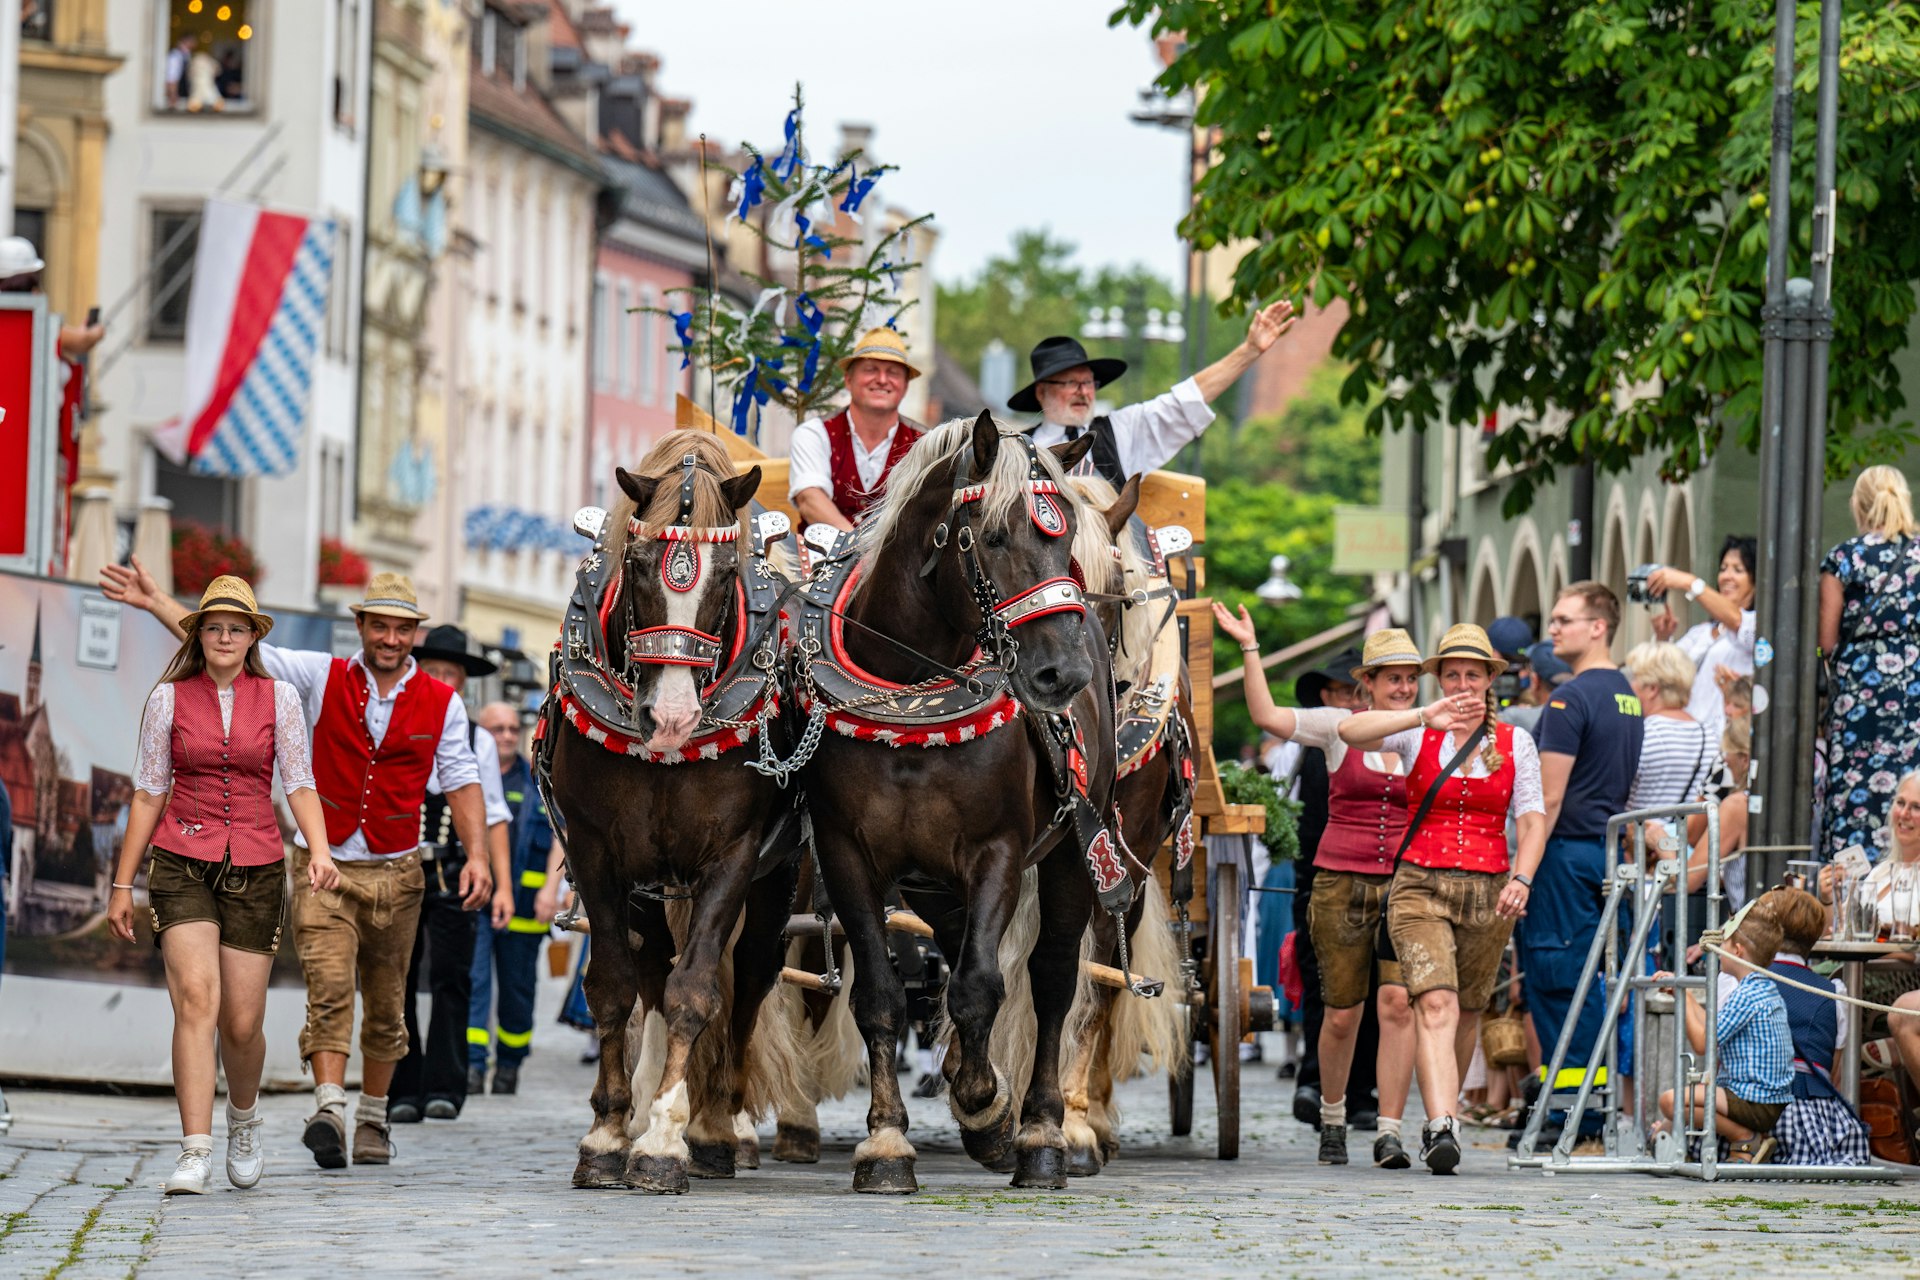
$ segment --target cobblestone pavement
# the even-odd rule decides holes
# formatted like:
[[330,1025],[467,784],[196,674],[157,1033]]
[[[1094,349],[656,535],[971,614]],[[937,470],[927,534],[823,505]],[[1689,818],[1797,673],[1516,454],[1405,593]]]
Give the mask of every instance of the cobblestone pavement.
[[1191,1139],[1166,1137],[1163,1080],[1127,1085],[1122,1160],[1064,1192],[1022,1193],[964,1158],[943,1102],[912,1101],[922,1192],[910,1198],[855,1197],[849,1190],[849,1153],[864,1128],[864,1095],[824,1110],[827,1150],[818,1166],[765,1165],[675,1199],[570,1189],[574,1144],[587,1123],[591,1069],[573,1062],[574,1035],[548,1032],[515,1098],[476,1097],[460,1121],[400,1127],[392,1168],[319,1172],[297,1141],[306,1094],[266,1098],[268,1173],[256,1191],[234,1192],[217,1172],[215,1194],[164,1200],[157,1192],[177,1150],[171,1099],[9,1090],[17,1126],[0,1144],[0,1277],[404,1276],[905,1275],[1033,1276],[1094,1267],[1108,1274],[1345,1277],[1380,1273],[1671,1276],[1717,1272],[1749,1277],[1920,1274],[1920,1200],[1915,1184],[1702,1184],[1629,1175],[1551,1178],[1508,1171],[1491,1132],[1474,1130],[1461,1177],[1373,1170],[1355,1133],[1351,1168],[1318,1168],[1311,1131],[1291,1120],[1288,1089],[1265,1066],[1248,1065],[1240,1160],[1213,1160],[1213,1107],[1203,1080]]

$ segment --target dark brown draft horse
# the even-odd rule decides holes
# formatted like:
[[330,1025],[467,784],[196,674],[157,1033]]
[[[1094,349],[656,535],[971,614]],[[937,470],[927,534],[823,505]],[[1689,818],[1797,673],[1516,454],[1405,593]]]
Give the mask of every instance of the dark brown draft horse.
[[[778,845],[792,802],[776,783],[744,765],[751,733],[775,731],[760,712],[772,689],[778,636],[752,626],[748,608],[751,523],[743,514],[760,478],[758,468],[738,477],[725,451],[706,434],[678,430],[653,447],[635,474],[617,472],[627,501],[615,507],[586,567],[614,581],[585,602],[598,633],[582,638],[579,595],[569,611],[562,674],[541,731],[551,743],[551,796],[565,822],[570,872],[596,936],[584,987],[602,1046],[590,1130],[580,1143],[574,1184],[583,1187],[633,1186],[654,1193],[684,1193],[689,1176],[732,1176],[735,1117],[747,1104],[747,1053],[758,1010],[778,975],[794,862]],[[629,1143],[632,1104],[628,1030],[636,1001],[664,1013],[669,1046],[644,1133]],[[747,707],[715,723],[715,688],[758,679]],[[598,686],[626,727],[624,735],[587,713]],[[690,920],[678,941],[669,930],[666,902],[684,899]],[[732,990],[722,988],[722,964],[732,946]]]
[[[968,1153],[991,1168],[1013,1164],[1015,1187],[1064,1187],[1066,1162],[1058,1072],[1062,1029],[1075,993],[1082,936],[1095,898],[1085,848],[1113,860],[1104,832],[1088,840],[1070,819],[1053,760],[1068,759],[1083,795],[1103,821],[1111,809],[1112,751],[1084,748],[1113,740],[1106,640],[1085,613],[1072,567],[1072,523],[1084,517],[1062,474],[1086,452],[1084,440],[1045,452],[985,415],[930,430],[891,474],[886,499],[860,533],[857,574],[837,602],[845,617],[816,656],[802,633],[802,689],[823,671],[855,675],[873,694],[851,700],[820,682],[814,697],[834,704],[804,780],[821,869],[847,933],[856,971],[852,1009],[869,1055],[872,1094],[868,1136],[854,1152],[854,1189],[905,1194],[918,1188],[894,1062],[907,1004],[888,954],[882,899],[889,887],[915,875],[958,893],[967,913],[964,941],[951,960],[947,1007],[958,1036],[943,1066]],[[1004,989],[999,950],[1020,900],[1024,867],[1038,863],[1038,930],[1028,963],[1036,1017],[1034,1070],[1014,1135],[1015,1099],[988,1046]],[[1052,754],[1049,745],[1076,728],[1084,741],[1076,750]],[[878,716],[936,712],[918,728]],[[964,718],[936,717],[942,706],[965,708]]]

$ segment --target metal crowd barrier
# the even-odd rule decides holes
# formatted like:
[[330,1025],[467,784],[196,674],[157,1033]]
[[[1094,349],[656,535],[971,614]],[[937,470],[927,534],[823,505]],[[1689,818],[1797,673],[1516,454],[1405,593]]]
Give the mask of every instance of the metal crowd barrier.
[[[1706,1181],[1891,1181],[1903,1178],[1903,1170],[1880,1165],[1838,1166],[1727,1163],[1720,1161],[1712,1106],[1703,1113],[1691,1103],[1691,1085],[1715,1079],[1718,1048],[1714,1012],[1720,965],[1712,951],[1703,952],[1701,975],[1687,974],[1687,926],[1696,896],[1688,889],[1686,867],[1691,852],[1684,835],[1687,818],[1704,816],[1709,854],[1704,894],[1699,900],[1708,933],[1718,932],[1724,919],[1718,805],[1698,802],[1619,814],[1610,819],[1605,839],[1609,857],[1629,835],[1633,855],[1612,869],[1603,914],[1565,1024],[1547,1065],[1542,1086],[1508,1165],[1547,1174],[1636,1172],[1697,1178]],[[1596,980],[1604,985],[1605,1014],[1592,1058],[1573,1092],[1558,1088],[1578,1022],[1577,1014]],[[1666,967],[1676,976],[1656,983],[1646,971],[1647,939],[1657,927],[1671,886],[1676,926]],[[1649,1024],[1649,997],[1668,985],[1674,989],[1670,1062],[1658,1062]],[[1688,1042],[1680,1000],[1697,991],[1707,1012],[1704,1051],[1696,1056]],[[1632,1114],[1621,1106],[1618,1028],[1624,1012],[1632,1027]],[[1650,1144],[1646,1121],[1657,1114],[1659,1085],[1670,1085],[1677,1099],[1673,1127]],[[1575,1157],[1581,1121],[1598,1104],[1604,1154]],[[1549,1152],[1537,1150],[1546,1119],[1554,1110],[1567,1112],[1561,1135]],[[1663,821],[1668,827],[1651,874],[1646,868],[1648,821]],[[1618,920],[1628,904],[1633,914],[1623,951]],[[1689,1143],[1699,1141],[1699,1159],[1688,1159]]]

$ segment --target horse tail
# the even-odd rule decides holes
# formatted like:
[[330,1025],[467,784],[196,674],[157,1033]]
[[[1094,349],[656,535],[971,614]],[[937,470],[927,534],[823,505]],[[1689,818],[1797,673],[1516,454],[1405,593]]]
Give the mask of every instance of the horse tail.
[[[854,961],[849,948],[839,960],[842,981],[841,990],[832,997],[825,1017],[817,1028],[810,1022],[802,990],[782,982],[775,994],[781,1016],[791,1028],[798,1061],[796,1087],[805,1093],[809,1102],[843,1097],[867,1081],[868,1053],[850,1009],[854,978]],[[789,942],[787,964],[798,968],[811,938],[797,937]]]
[[784,992],[790,990],[798,996],[798,989],[776,979],[772,989],[762,1001],[755,1017],[746,1053],[743,1111],[758,1122],[777,1111],[783,1100],[792,1097],[805,1087],[807,1068],[800,1039],[799,1020],[783,1002]]
[[1002,1069],[1015,1099],[1024,1098],[1031,1076],[1036,1046],[1037,1027],[1028,962],[1040,934],[1040,917],[1037,866],[1023,870],[1017,905],[998,946],[997,959],[1003,983],[1003,997],[989,1041],[990,1060]]
[[1140,998],[1124,993],[1118,996],[1109,1025],[1106,1067],[1116,1081],[1170,1069],[1180,1053],[1183,1030],[1175,1001],[1179,996],[1180,958],[1170,923],[1170,906],[1166,891],[1157,876],[1147,877],[1139,921],[1129,936],[1131,972],[1166,982],[1166,991],[1157,998]]

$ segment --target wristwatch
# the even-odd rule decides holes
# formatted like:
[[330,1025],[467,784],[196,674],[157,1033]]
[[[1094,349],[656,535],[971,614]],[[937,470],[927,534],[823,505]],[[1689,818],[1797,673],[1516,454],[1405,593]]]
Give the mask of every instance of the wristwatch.
[[1696,601],[1701,594],[1707,590],[1707,585],[1703,578],[1694,577],[1684,598],[1690,603]]

